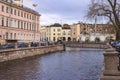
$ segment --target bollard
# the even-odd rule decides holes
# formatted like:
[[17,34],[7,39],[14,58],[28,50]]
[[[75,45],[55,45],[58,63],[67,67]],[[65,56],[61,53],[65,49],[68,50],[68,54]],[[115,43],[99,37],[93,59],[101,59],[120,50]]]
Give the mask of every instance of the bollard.
[[15,43],[15,49],[18,48],[17,43]]
[[64,51],[66,51],[66,44],[64,42],[63,45]]

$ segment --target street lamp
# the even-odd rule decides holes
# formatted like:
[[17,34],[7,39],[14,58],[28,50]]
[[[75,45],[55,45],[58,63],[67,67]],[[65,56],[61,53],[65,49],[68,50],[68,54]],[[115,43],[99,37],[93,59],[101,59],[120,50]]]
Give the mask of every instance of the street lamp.
[[[35,42],[36,34],[36,18],[34,14],[34,20],[33,18],[34,22],[33,20],[34,26],[34,37],[33,42]],[[34,9],[37,5],[38,4],[33,4]]]

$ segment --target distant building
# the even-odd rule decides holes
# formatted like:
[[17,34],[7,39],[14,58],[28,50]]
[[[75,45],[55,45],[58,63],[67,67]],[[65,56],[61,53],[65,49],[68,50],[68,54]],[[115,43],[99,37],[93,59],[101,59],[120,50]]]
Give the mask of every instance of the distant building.
[[49,40],[53,41],[57,41],[62,39],[62,26],[60,24],[56,23],[54,25],[50,25],[48,28]]
[[47,39],[47,27],[43,26],[41,26],[40,29],[40,41],[48,40]]
[[71,32],[72,36],[71,34],[72,41],[94,41],[99,38],[99,40],[104,41],[109,38],[115,39],[115,32],[114,27],[110,24],[95,24],[97,25],[93,24],[81,23],[79,21],[79,23],[71,25]]
[[62,40],[65,41],[71,41],[71,30],[70,25],[63,25],[62,30]]
[[80,30],[80,24],[72,24],[74,25],[70,25],[71,31],[71,41],[78,41],[79,39],[80,32],[81,28]]
[[0,0],[0,41],[3,45],[3,43],[16,42],[30,42],[34,41],[36,42],[40,41],[40,36],[39,27],[40,25],[39,26],[40,19],[39,21],[40,17],[40,14],[37,12],[31,9],[26,7],[21,4],[21,0],[13,0],[13,2],[9,2],[12,0]]
[[46,40],[51,41],[55,41],[55,42],[60,40],[65,41],[70,41],[71,39],[71,31],[70,26],[66,24],[67,25],[62,26],[61,24],[57,23],[54,24],[49,26],[46,26],[46,38],[47,36]]

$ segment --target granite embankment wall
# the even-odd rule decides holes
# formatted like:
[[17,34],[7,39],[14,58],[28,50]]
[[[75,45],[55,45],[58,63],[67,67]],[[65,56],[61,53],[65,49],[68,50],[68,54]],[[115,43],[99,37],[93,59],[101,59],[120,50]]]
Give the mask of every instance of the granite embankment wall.
[[60,51],[64,51],[65,50],[65,46],[61,45],[53,45],[51,46],[37,47],[21,48],[12,49],[6,50],[1,50],[0,53],[0,62],[3,62],[12,60],[24,58],[29,57],[40,55],[48,54],[54,52]]
[[109,47],[109,46],[105,44],[107,43],[66,43],[67,48],[68,47],[81,48],[96,48],[105,49]]

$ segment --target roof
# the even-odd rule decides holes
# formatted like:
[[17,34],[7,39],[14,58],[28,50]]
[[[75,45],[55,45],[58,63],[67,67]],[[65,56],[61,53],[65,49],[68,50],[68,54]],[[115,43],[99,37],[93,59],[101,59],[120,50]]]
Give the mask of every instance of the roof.
[[52,27],[62,27],[62,25],[58,23],[56,23],[52,25],[49,26]]

